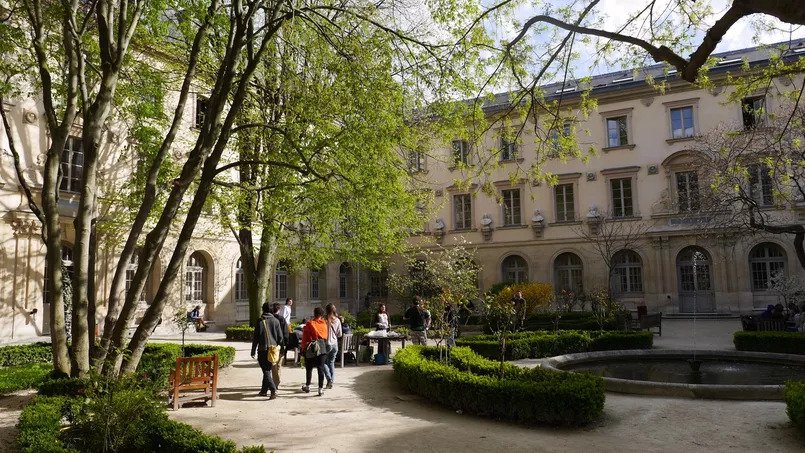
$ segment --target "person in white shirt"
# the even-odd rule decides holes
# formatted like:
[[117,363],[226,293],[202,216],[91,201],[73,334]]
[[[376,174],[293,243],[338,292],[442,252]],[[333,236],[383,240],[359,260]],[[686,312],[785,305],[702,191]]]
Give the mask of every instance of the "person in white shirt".
[[289,327],[290,329],[291,321],[291,313],[292,309],[293,301],[291,298],[287,298],[286,301],[285,305],[283,307],[281,312],[281,316],[285,319],[286,323]]

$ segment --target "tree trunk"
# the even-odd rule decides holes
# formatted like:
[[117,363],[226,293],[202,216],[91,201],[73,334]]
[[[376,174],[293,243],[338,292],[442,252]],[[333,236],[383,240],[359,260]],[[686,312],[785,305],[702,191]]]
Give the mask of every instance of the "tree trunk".
[[71,370],[66,337],[62,277],[62,235],[57,204],[58,180],[61,159],[60,148],[64,148],[67,138],[67,133],[60,129],[53,131],[51,147],[48,151],[48,157],[45,164],[44,178],[42,194],[42,207],[45,218],[46,263],[48,282],[48,295],[50,303],[50,318],[51,340],[54,370],[69,375]]

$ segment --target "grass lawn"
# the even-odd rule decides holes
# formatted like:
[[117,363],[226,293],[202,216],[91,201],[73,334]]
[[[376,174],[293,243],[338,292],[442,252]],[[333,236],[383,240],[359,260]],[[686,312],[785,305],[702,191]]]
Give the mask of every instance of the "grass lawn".
[[48,363],[42,364],[29,364],[0,368],[0,395],[23,389],[33,388],[39,385],[53,368],[52,364]]

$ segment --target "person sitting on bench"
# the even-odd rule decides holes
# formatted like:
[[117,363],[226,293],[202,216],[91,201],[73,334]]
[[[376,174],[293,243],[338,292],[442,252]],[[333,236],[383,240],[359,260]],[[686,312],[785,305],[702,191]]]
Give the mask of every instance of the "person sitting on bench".
[[195,325],[197,332],[205,331],[207,329],[207,325],[204,321],[202,317],[200,312],[201,306],[197,305],[193,310],[188,313],[188,319],[192,321]]

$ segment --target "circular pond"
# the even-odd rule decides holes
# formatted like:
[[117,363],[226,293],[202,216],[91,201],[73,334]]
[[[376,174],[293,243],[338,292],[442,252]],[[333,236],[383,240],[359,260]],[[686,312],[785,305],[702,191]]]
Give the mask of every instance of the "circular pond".
[[604,376],[606,389],[613,392],[688,397],[738,399],[782,399],[784,382],[788,380],[805,380],[805,357],[795,355],[746,352],[712,351],[628,350],[576,354],[554,357],[543,362],[543,366],[570,372],[590,372]]

